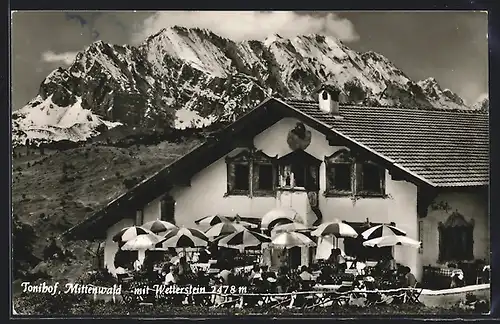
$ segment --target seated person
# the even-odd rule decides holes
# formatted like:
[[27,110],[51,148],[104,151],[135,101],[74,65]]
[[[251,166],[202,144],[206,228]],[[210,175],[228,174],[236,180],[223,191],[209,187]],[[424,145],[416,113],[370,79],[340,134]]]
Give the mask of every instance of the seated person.
[[288,276],[288,269],[286,266],[282,266],[279,270],[276,284],[277,286],[277,291],[280,293],[289,291],[288,290],[290,278]]
[[269,267],[267,265],[263,265],[262,264],[260,273],[261,273],[262,280],[266,280],[271,277],[271,278],[276,279],[276,274],[274,272],[270,271],[269,272]]
[[248,278],[250,281],[258,274],[260,274],[260,269],[258,264],[254,264],[253,268],[252,269],[249,274]]
[[217,277],[221,279],[222,279],[222,284],[225,285],[229,285],[230,277],[233,273],[232,272],[233,270],[228,267],[224,267],[219,273]]
[[451,277],[450,289],[451,288],[463,287],[465,285],[464,281],[464,277],[462,272],[454,272]]
[[142,262],[138,259],[133,262],[133,268],[135,272],[136,270],[136,272],[141,270],[142,268]]
[[329,266],[325,266],[321,268],[321,272],[317,280],[323,283],[329,283],[333,281],[333,268],[332,268]]
[[208,263],[210,259],[210,252],[206,249],[202,249],[199,254],[198,261],[200,263]]
[[175,266],[171,265],[170,267],[170,271],[166,274],[164,282],[165,285],[170,285],[175,284],[179,282],[178,268]]
[[384,257],[382,263],[383,268],[388,271],[393,271],[397,270],[397,267],[395,259],[391,255]]
[[299,277],[301,281],[302,289],[310,289],[314,284],[314,279],[312,275],[309,271],[308,267],[304,265],[301,269],[301,273],[300,273]]
[[342,251],[338,248],[334,248],[328,260],[329,263],[334,267],[335,271],[335,272],[340,273],[344,272],[347,267],[345,258],[342,255]]
[[411,268],[405,266],[403,267],[404,281],[404,287],[408,287],[412,288],[416,286],[417,285],[417,281],[414,275],[411,271]]

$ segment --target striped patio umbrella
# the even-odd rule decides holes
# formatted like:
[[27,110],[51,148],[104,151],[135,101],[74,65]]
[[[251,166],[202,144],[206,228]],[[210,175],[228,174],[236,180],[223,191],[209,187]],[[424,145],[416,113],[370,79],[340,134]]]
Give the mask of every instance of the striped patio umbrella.
[[271,229],[275,226],[281,224],[291,223],[296,221],[301,223],[303,222],[301,218],[297,212],[293,209],[289,208],[274,208],[264,215],[261,221],[261,228],[267,230]]
[[218,237],[219,236],[224,235],[231,234],[236,232],[245,230],[244,226],[238,223],[233,223],[223,222],[215,225],[205,232],[205,235],[210,238]]
[[142,234],[140,235],[139,235],[135,238],[126,242],[121,248],[123,250],[135,251],[140,250],[146,250],[153,249],[157,243],[158,244],[162,239],[163,238],[155,234]]
[[218,246],[240,249],[243,249],[253,247],[257,247],[264,243],[271,242],[271,238],[265,235],[246,229],[232,234],[231,234],[223,238],[218,241]]
[[161,241],[155,246],[158,248],[164,248],[162,249],[171,248],[185,248],[207,246],[209,240],[204,233],[196,229],[180,227],[182,228],[174,229],[167,233]]
[[285,232],[288,232],[301,231],[309,229],[306,225],[300,223],[294,222],[290,223],[278,225],[277,225],[273,228],[271,232],[272,236]]
[[145,223],[141,226],[146,229],[147,229],[156,234],[159,233],[163,232],[167,232],[173,229],[178,228],[177,226],[169,222],[164,221],[160,220],[156,220]]
[[320,236],[327,236],[332,235],[338,238],[341,237],[348,237],[355,238],[359,235],[351,226],[340,221],[335,221],[324,223],[318,226],[317,229],[311,232],[311,235],[319,237]]
[[140,226],[129,226],[131,227],[126,227],[121,230],[116,234],[113,237],[113,241],[116,242],[126,242],[136,238],[138,236],[144,234],[155,234],[150,231]]
[[219,223],[225,222],[229,222],[231,221],[227,218],[223,216],[219,215],[215,215],[211,216],[206,216],[202,218],[195,221],[195,225],[196,224],[203,227],[209,227],[215,225]]
[[419,248],[421,246],[421,242],[417,241],[406,236],[396,235],[388,235],[381,237],[375,238],[364,242],[362,245],[372,247],[392,247],[397,245],[408,246],[415,248]]
[[384,224],[382,225],[377,225],[370,228],[366,230],[361,234],[364,239],[366,240],[370,240],[375,238],[379,238],[384,236],[393,235],[406,236],[406,232],[394,226]]
[[289,249],[295,247],[313,247],[317,244],[305,235],[301,233],[295,232],[285,232],[276,236],[271,242],[270,246],[274,248],[280,248]]

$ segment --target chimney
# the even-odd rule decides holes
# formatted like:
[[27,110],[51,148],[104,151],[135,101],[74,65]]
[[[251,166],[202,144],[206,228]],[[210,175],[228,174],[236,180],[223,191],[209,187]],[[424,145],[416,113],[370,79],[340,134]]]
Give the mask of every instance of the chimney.
[[340,117],[339,106],[339,101],[340,91],[336,87],[327,85],[322,85],[317,91],[318,93],[319,109],[324,112],[326,112],[336,117]]

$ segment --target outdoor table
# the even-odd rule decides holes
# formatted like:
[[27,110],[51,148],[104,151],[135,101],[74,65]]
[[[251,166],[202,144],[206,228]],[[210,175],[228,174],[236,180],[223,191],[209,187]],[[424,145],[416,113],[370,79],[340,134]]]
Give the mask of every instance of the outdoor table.
[[191,264],[193,271],[201,271],[205,272],[209,269],[211,264],[209,263],[195,263]]
[[248,272],[252,270],[253,269],[253,265],[251,265],[247,266],[235,267],[235,272],[238,273],[243,272],[241,271],[245,272]]
[[341,286],[342,285],[328,284],[317,284],[313,286],[314,291],[315,290],[322,291],[337,291]]

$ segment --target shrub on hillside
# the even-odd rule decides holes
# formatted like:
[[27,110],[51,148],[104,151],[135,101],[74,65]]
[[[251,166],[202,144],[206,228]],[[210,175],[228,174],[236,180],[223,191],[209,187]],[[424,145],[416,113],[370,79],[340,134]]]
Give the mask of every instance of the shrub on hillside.
[[13,266],[14,278],[22,278],[26,276],[28,270],[39,261],[33,254],[33,245],[37,238],[37,234],[32,226],[20,220],[18,216],[14,214],[13,219],[13,225],[12,230]]
[[76,179],[76,177],[72,176],[67,175],[69,174],[64,173],[61,178],[59,182],[62,183],[74,182]]
[[136,177],[131,177],[133,178],[128,178],[123,180],[123,183],[127,190],[132,188],[140,182],[140,180]]

